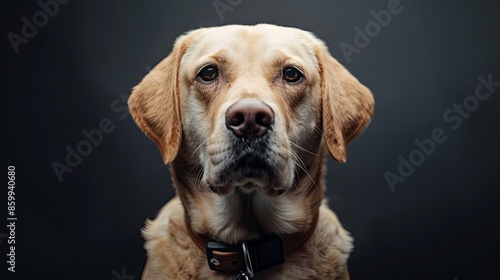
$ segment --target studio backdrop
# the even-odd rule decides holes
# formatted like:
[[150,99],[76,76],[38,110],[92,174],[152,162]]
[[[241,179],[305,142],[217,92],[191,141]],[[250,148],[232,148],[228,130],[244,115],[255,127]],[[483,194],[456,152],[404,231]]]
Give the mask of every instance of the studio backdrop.
[[376,104],[374,116],[368,128],[347,147],[347,163],[341,164],[328,157],[327,192],[328,203],[354,238],[355,247],[348,262],[351,279],[387,280],[426,279],[499,279],[500,193],[500,135],[499,131],[500,111],[500,1],[423,1],[412,0],[344,1],[268,1],[246,0],[174,1],[97,1],[41,0],[37,1],[9,1],[2,4],[2,49],[1,56],[2,168],[7,179],[1,194],[3,224],[0,228],[1,279],[140,279],[146,256],[140,231],[146,219],[153,219],[159,210],[174,194],[168,166],[164,165],[156,146],[137,128],[128,111],[127,100],[133,86],[171,51],[174,40],[184,32],[201,27],[235,24],[272,23],[311,31],[328,45],[330,53],[373,92]]

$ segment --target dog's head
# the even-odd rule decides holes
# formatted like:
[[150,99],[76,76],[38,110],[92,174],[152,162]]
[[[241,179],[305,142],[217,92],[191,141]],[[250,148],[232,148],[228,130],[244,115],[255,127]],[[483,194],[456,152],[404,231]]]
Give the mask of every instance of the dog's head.
[[374,102],[370,91],[364,86],[330,55],[324,43],[310,33],[297,29],[262,24],[254,26],[242,26],[236,25],[194,30],[178,38],[170,55],[156,66],[134,89],[129,101],[130,112],[138,125],[159,147],[165,163],[172,163],[175,168],[185,169],[173,174],[189,188],[195,189],[197,193],[214,192],[218,197],[235,193],[249,194],[256,192],[271,198],[279,196],[283,193],[301,193],[308,186],[316,185],[321,176],[322,156],[326,147],[335,160],[342,162],[346,161],[346,146],[368,123],[372,115]]

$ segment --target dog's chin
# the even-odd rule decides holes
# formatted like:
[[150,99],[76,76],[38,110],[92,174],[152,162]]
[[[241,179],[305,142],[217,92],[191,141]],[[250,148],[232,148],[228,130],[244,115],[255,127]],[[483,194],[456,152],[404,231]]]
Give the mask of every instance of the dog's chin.
[[265,169],[259,168],[253,169],[246,167],[245,168],[232,170],[232,172],[224,172],[228,175],[216,183],[207,182],[210,190],[215,193],[222,196],[231,194],[235,192],[239,194],[250,194],[254,192],[261,192],[271,197],[275,197],[283,194],[288,188],[278,184],[274,171],[270,169]]
[[263,187],[259,187],[253,184],[239,186],[235,185],[223,186],[218,186],[210,185],[209,187],[212,192],[216,194],[221,196],[225,196],[230,195],[234,193],[245,195],[251,194],[254,192],[261,192],[268,196],[273,197],[277,197],[281,195],[287,191],[286,189],[279,189],[268,187],[269,186]]
[[287,190],[284,188],[275,188],[268,185],[260,185],[257,183],[250,182],[242,185],[237,185],[235,188],[235,192],[239,193],[240,194],[250,194],[254,192],[261,192],[267,195],[272,197],[276,197],[281,195]]

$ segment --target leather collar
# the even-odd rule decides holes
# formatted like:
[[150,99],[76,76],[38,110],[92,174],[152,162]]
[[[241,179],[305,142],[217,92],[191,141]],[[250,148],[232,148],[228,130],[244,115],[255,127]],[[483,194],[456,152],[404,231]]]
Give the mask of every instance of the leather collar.
[[207,236],[193,231],[188,214],[185,212],[187,230],[190,236],[197,246],[206,254],[209,267],[213,270],[221,272],[245,272],[253,276],[253,273],[284,263],[284,256],[301,247],[312,235],[317,225],[319,213],[319,209],[315,213],[312,224],[306,232],[298,232],[288,235],[282,237],[278,236],[267,236],[257,240],[252,240],[232,245],[216,241],[211,239]]

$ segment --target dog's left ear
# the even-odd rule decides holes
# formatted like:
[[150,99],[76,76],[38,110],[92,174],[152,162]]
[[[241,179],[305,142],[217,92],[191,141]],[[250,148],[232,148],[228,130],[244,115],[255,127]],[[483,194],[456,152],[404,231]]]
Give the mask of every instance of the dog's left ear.
[[176,156],[180,146],[182,133],[180,107],[179,86],[178,75],[179,77],[179,64],[187,46],[186,39],[187,35],[182,35],[176,42],[170,55],[153,68],[134,89],[128,101],[128,106],[131,114],[134,120],[142,131],[158,146],[165,164],[172,162]]
[[370,90],[359,82],[356,78],[335,59],[330,55],[326,46],[321,42],[318,47],[316,53],[319,65],[321,80],[322,115],[323,127],[323,135],[327,148],[334,159],[340,162],[346,162],[346,145],[367,126],[373,114],[374,106],[374,100]]

